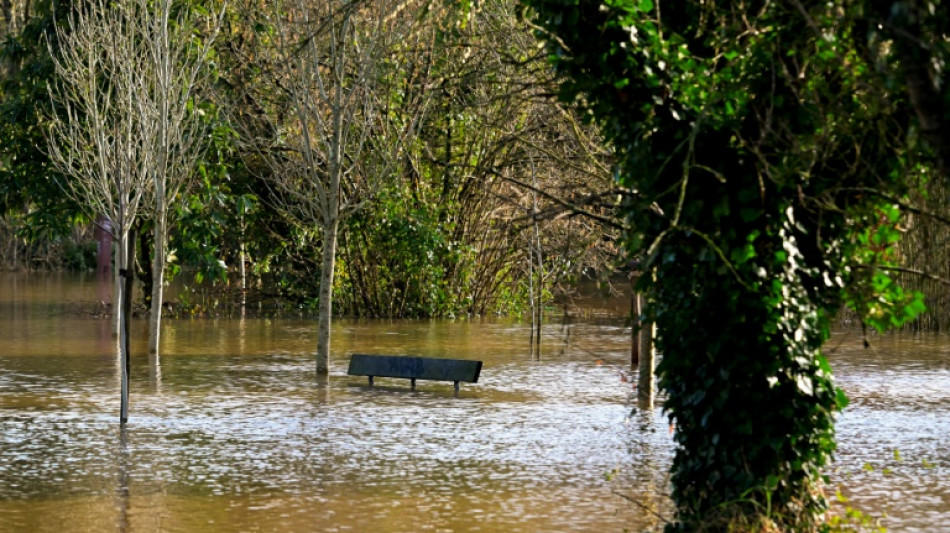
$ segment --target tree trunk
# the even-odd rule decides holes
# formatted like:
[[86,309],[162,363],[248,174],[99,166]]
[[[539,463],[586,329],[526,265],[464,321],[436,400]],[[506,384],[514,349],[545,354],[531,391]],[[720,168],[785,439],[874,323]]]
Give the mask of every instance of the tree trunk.
[[639,335],[639,353],[638,376],[638,404],[641,409],[652,409],[654,406],[655,392],[655,381],[654,377],[655,359],[655,355],[654,340],[656,328],[655,323],[651,322],[641,324]]
[[16,227],[11,232],[12,236],[13,236],[12,240],[13,244],[12,248],[13,256],[12,268],[15,270],[19,270],[18,261],[18,243],[16,235]]
[[239,250],[240,275],[241,279],[241,312],[243,317],[245,312],[246,306],[247,285],[246,268],[245,264],[246,258],[245,227],[243,212],[241,218],[241,238]]
[[[535,220],[534,227],[535,247],[533,256],[537,259],[536,269],[537,280],[534,287],[536,292],[536,297],[534,297],[536,318],[534,321],[535,328],[533,333],[536,352],[536,358],[540,361],[541,353],[541,343],[543,322],[544,272],[542,249],[538,222]],[[537,197],[535,194],[535,204],[534,213],[537,213]]]
[[536,296],[534,284],[535,283],[534,262],[533,243],[529,242],[528,251],[529,267],[528,271],[529,283],[529,302],[531,318],[530,343],[530,347],[532,358],[536,356],[535,343],[535,333],[537,316],[536,309],[537,303],[535,298]]
[[339,222],[337,218],[331,218],[330,222],[324,225],[323,246],[319,299],[318,332],[317,354],[316,359],[318,375],[327,375],[329,371],[330,329],[332,316],[332,299],[335,259],[338,235]]
[[151,355],[159,353],[161,317],[162,311],[164,283],[164,271],[166,255],[166,236],[167,214],[163,205],[159,205],[159,211],[156,215],[154,233],[154,242],[152,262],[152,281],[151,304],[149,316],[149,328],[148,351]]
[[157,85],[159,89],[158,100],[158,147],[156,171],[153,175],[155,208],[154,236],[152,270],[152,290],[149,320],[148,354],[159,354],[160,331],[163,297],[165,255],[165,243],[167,234],[168,196],[167,186],[169,181],[169,148],[170,90],[174,87],[172,80],[172,67],[170,61],[169,23],[168,19],[170,3],[163,3],[160,8],[162,14],[158,32],[155,36]]
[[[127,241],[122,239],[128,239],[128,233],[122,234],[121,229],[119,232],[118,244],[113,252],[115,265],[113,273],[114,285],[112,307],[112,328],[113,336],[117,337],[121,337],[121,312],[122,290],[123,279],[121,275],[121,270],[125,268],[126,260],[124,255],[126,252]],[[118,230],[117,226],[113,225],[114,231]]]
[[[539,361],[541,356],[541,336],[543,312],[543,288],[544,278],[542,249],[538,219],[538,194],[534,191],[532,198],[533,235],[529,240],[529,277],[533,280],[530,286],[531,296],[532,328],[532,345],[534,357]],[[532,173],[534,187],[538,187],[537,173],[532,158]]]
[[635,290],[636,278],[634,277],[631,283],[631,323],[632,327],[631,350],[631,371],[639,368],[640,354],[640,339],[638,329],[642,305],[640,301],[641,297]]

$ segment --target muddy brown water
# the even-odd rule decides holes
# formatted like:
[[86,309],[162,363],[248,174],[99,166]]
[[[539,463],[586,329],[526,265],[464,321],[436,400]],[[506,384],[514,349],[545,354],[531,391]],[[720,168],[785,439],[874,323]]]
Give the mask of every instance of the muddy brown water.
[[[625,299],[587,298],[568,323],[558,320],[547,326],[541,359],[531,357],[527,325],[508,319],[408,321],[335,320],[333,328],[331,375],[326,383],[314,379],[315,320],[298,318],[166,319],[160,358],[145,355],[145,322],[134,324],[131,413],[126,431],[119,431],[116,343],[108,321],[88,314],[96,298],[95,279],[76,275],[0,274],[0,532],[132,531],[577,532],[641,531],[660,526],[670,510],[666,473],[674,448],[663,411],[638,412],[627,375],[630,330],[625,323]],[[950,531],[950,337],[934,335],[891,335],[872,338],[873,350],[862,350],[858,334],[839,333],[827,347],[839,381],[853,401],[838,423],[839,453],[827,473],[853,506],[881,519],[891,531]],[[449,383],[421,382],[413,393],[404,380],[377,380],[381,386],[368,390],[365,379],[346,376],[347,357],[357,351],[480,359],[485,363],[479,384],[463,384],[458,399]]]

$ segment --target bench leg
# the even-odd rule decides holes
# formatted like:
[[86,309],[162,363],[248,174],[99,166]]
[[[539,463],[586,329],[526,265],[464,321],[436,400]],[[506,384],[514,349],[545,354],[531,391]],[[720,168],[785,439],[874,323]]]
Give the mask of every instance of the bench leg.
[[372,388],[373,388],[374,384],[374,376],[368,376],[369,383],[369,387]]
[[416,390],[416,378],[411,378],[411,390],[414,391]]

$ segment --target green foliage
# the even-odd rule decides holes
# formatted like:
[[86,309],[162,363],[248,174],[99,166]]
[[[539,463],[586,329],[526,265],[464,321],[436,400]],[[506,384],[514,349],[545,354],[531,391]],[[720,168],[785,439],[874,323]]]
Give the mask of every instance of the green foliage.
[[901,215],[897,206],[882,204],[878,206],[878,218],[877,222],[855,231],[851,238],[856,245],[852,268],[856,282],[851,285],[846,296],[846,305],[857,313],[863,324],[870,326],[879,332],[900,326],[911,321],[926,310],[921,291],[905,291],[894,279],[889,269],[898,268],[898,246],[901,235],[898,225]]
[[25,215],[24,236],[30,241],[55,240],[68,234],[82,209],[64,192],[63,176],[51,170],[44,149],[46,142],[42,117],[48,112],[49,102],[47,87],[53,76],[50,50],[56,50],[57,41],[54,29],[54,21],[63,18],[70,8],[71,2],[43,2],[34,4],[32,15],[18,34],[5,36],[0,51],[0,214],[19,213]]
[[[200,181],[200,186],[188,195],[187,201],[179,206],[177,215],[179,222],[172,241],[176,251],[175,255],[178,260],[195,268],[195,281],[200,283],[206,279],[224,282],[227,278],[227,270],[222,246],[224,242],[223,235],[232,216],[234,197],[228,194],[228,190],[225,184],[210,181],[206,178]],[[171,272],[177,273],[177,268]]]
[[[504,178],[513,178],[573,199],[612,187],[609,182],[588,186],[577,178],[601,172],[606,153],[589,149],[594,130],[577,125],[570,111],[549,97],[554,86],[527,26],[517,16],[514,3],[501,0],[483,3],[426,4],[426,13],[411,13],[416,26],[379,66],[379,98],[386,103],[383,116],[401,131],[417,130],[418,136],[405,146],[391,145],[398,163],[374,165],[389,174],[361,200],[361,210],[344,228],[335,294],[338,311],[359,316],[438,316],[521,312],[527,305],[529,210],[532,198]],[[169,247],[171,276],[181,272],[222,292],[234,285],[242,250],[256,291],[299,308],[315,306],[322,236],[318,230],[293,223],[267,183],[273,169],[263,163],[258,139],[274,139],[289,116],[268,57],[276,36],[261,3],[229,6],[226,26],[212,53],[213,86],[188,108],[208,119],[203,135],[208,148],[190,185],[175,200]],[[64,20],[74,2],[34,2],[30,18],[20,35],[9,36],[0,52],[0,73],[3,77],[0,130],[0,210],[21,233],[44,246],[25,246],[16,249],[65,252],[59,241],[83,216],[47,163],[42,120],[52,73],[47,42],[56,54],[54,19]],[[603,249],[615,250],[593,225],[549,209],[550,203],[534,200],[547,220],[540,221],[546,291],[569,271],[608,263],[612,258],[583,262]],[[175,3],[175,9],[204,13],[212,3],[202,0]],[[610,209],[615,194],[604,195],[610,202],[580,204],[602,214]],[[194,51],[200,49],[201,28],[193,35]],[[62,257],[43,261],[51,267],[62,266]],[[150,236],[148,222],[139,235]],[[175,28],[178,39],[190,36]]]
[[96,265],[97,242],[93,241],[85,241],[87,242],[69,240],[64,242],[64,267],[70,270],[82,271],[94,269]]
[[453,208],[415,201],[404,189],[393,187],[379,193],[375,209],[359,212],[348,221],[344,234],[341,275],[337,279],[341,310],[359,316],[403,316],[414,317],[459,315],[470,312],[473,302],[472,269],[474,265],[475,249],[453,241],[453,224],[444,222],[443,214]]
[[[197,166],[197,172],[192,186],[183,192],[183,196],[175,205],[174,219],[176,223],[171,234],[171,246],[174,251],[168,268],[172,277],[180,271],[180,265],[187,265],[193,273],[195,282],[200,283],[206,280],[216,283],[228,281],[228,264],[235,262],[242,242],[256,253],[264,241],[254,220],[259,204],[258,198],[253,190],[255,182],[249,178],[241,165],[235,161],[234,147],[237,142],[236,133],[220,115],[218,107],[209,102],[202,102],[199,107],[207,123],[208,148]],[[240,178],[232,179],[231,171]]]
[[877,267],[894,239],[893,226],[878,220],[891,209],[881,198],[902,196],[905,162],[893,156],[899,107],[864,54],[867,36],[854,30],[863,13],[861,5],[811,4],[804,13],[791,3],[738,4],[721,2],[663,4],[661,17],[653,1],[611,0],[601,3],[566,0],[528,0],[562,81],[561,98],[582,103],[619,153],[618,179],[637,194],[625,205],[631,228],[626,244],[656,276],[642,276],[637,287],[647,295],[646,315],[659,325],[660,386],[668,396],[665,407],[676,427],[672,483],[677,516],[669,531],[724,531],[735,527],[766,529],[759,517],[781,531],[816,531],[827,505],[820,491],[820,472],[834,452],[834,415],[847,404],[819,350],[829,334],[829,321],[846,301],[863,312],[872,326],[900,324],[921,310],[919,297],[902,292]]
[[194,281],[199,284],[207,280],[216,283],[228,281],[233,264],[237,263],[242,241],[248,256],[261,258],[257,273],[266,268],[265,255],[281,248],[281,243],[274,241],[261,225],[262,220],[256,220],[259,210],[259,201],[256,195],[245,188],[246,184],[232,178],[225,171],[226,167],[220,167],[221,176],[215,177],[207,171],[207,167],[200,167],[199,179],[182,203],[178,205],[176,215],[178,222],[173,232],[171,241],[174,252],[174,262],[170,262],[171,275],[176,275],[180,270],[180,265],[187,265],[193,273]]

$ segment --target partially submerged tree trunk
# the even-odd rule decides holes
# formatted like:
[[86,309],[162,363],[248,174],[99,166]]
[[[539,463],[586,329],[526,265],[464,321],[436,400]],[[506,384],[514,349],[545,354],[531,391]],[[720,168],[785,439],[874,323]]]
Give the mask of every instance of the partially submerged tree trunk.
[[[541,345],[543,320],[544,298],[545,275],[543,259],[543,254],[539,223],[537,219],[538,210],[537,193],[534,192],[532,214],[534,216],[532,242],[530,247],[529,260],[534,266],[532,270],[532,276],[536,276],[536,280],[533,284],[532,304],[532,341],[535,351],[535,357],[540,360],[542,350]],[[537,182],[535,173],[535,184]]]
[[329,222],[324,229],[319,296],[318,339],[316,360],[317,374],[324,375],[329,373],[329,363],[331,332],[332,306],[333,285],[339,221],[335,219]]
[[126,263],[124,255],[126,253],[124,249],[121,235],[117,235],[115,239],[116,245],[112,255],[115,266],[112,272],[113,284],[114,285],[111,311],[112,333],[114,337],[120,337],[122,332],[121,313],[121,298],[123,286],[123,281],[121,271]]
[[[919,154],[900,125],[908,110],[884,82],[891,65],[866,60],[862,47],[882,42],[878,36],[855,28],[868,14],[861,3],[844,8],[836,4],[791,2],[750,5],[733,2],[705,2],[701,9],[664,4],[661,18],[659,2],[566,3],[555,0],[529,0],[564,83],[560,95],[579,98],[617,150],[619,179],[635,193],[624,206],[630,225],[626,245],[654,275],[638,284],[647,296],[645,315],[658,324],[663,361],[657,368],[667,411],[676,427],[670,484],[675,513],[665,531],[819,531],[827,509],[821,473],[834,451],[834,416],[846,403],[820,350],[829,333],[829,320],[846,300],[858,306],[862,298],[899,302],[887,321],[896,325],[916,311],[898,291],[856,278],[854,265],[873,252],[860,240],[881,229],[881,214],[892,208],[882,198],[902,196],[903,179]],[[882,28],[885,21],[866,21],[865,29]]]
[[167,219],[165,206],[159,206],[159,211],[155,216],[155,225],[151,272],[152,280],[149,319],[148,351],[151,355],[159,353],[160,339],[160,330],[164,288],[164,275],[166,260],[166,227]]
[[414,119],[398,126],[391,124],[385,107],[390,96],[380,89],[387,65],[384,61],[401,34],[414,20],[402,6],[387,0],[372,0],[358,4],[335,0],[311,3],[301,0],[288,0],[269,13],[276,19],[276,56],[268,66],[280,81],[286,97],[273,105],[286,106],[263,131],[279,133],[280,150],[273,150],[274,138],[268,138],[257,142],[258,155],[270,166],[280,206],[288,216],[307,226],[318,228],[322,239],[322,250],[316,366],[318,376],[327,376],[329,367],[334,268],[341,221],[364,205],[375,194],[379,182],[400,159],[398,155],[407,135],[415,129]]
[[543,312],[543,299],[544,277],[539,227],[537,219],[537,195],[533,194],[533,201],[532,212],[533,223],[532,233],[529,238],[527,253],[528,257],[529,303],[531,318],[530,345],[533,359],[540,360],[541,354],[541,336]]
[[[49,92],[54,108],[48,117],[47,136],[51,165],[68,177],[67,190],[87,211],[90,216],[107,215],[111,221],[114,235],[119,241],[116,250],[116,282],[113,314],[120,339],[121,394],[120,403],[120,423],[128,420],[128,395],[130,296],[134,256],[130,233],[136,222],[143,197],[149,192],[148,173],[154,162],[145,149],[151,145],[151,137],[139,114],[142,102],[138,100],[144,85],[142,76],[148,69],[136,31],[137,12],[102,0],[90,0],[83,9],[72,12],[65,26],[57,24],[58,53],[52,55],[57,82],[49,85]],[[118,279],[121,272],[129,274],[122,280]]]
[[656,331],[655,324],[651,322],[640,323],[639,340],[639,350],[637,391],[638,407],[645,409],[653,409],[655,400],[655,379],[654,375],[655,363],[655,351],[654,340]]
[[210,79],[207,63],[211,47],[221,27],[224,10],[208,15],[203,33],[204,41],[197,45],[194,39],[199,23],[187,8],[178,9],[171,0],[162,0],[152,3],[140,0],[139,8],[145,16],[138,29],[142,43],[142,52],[148,59],[147,87],[140,95],[140,120],[151,136],[145,148],[154,166],[151,170],[153,187],[154,225],[154,244],[152,262],[152,281],[148,349],[150,354],[157,354],[160,346],[160,333],[170,216],[174,203],[179,201],[209,143],[204,134],[206,126],[199,110],[196,95],[199,88]]
[[241,314],[243,319],[246,311],[247,295],[247,282],[246,263],[247,259],[246,246],[246,225],[247,205],[243,196],[239,203],[240,209],[240,215],[239,219],[240,227],[239,264],[241,295]]
[[[643,409],[653,409],[656,395],[656,381],[655,377],[656,359],[655,339],[656,335],[656,324],[647,317],[644,312],[647,306],[644,296],[636,291],[636,278],[634,278],[632,298],[632,314],[634,322],[633,327],[634,334],[631,363],[637,367],[637,390],[638,406]],[[653,276],[649,271],[639,275]]]

